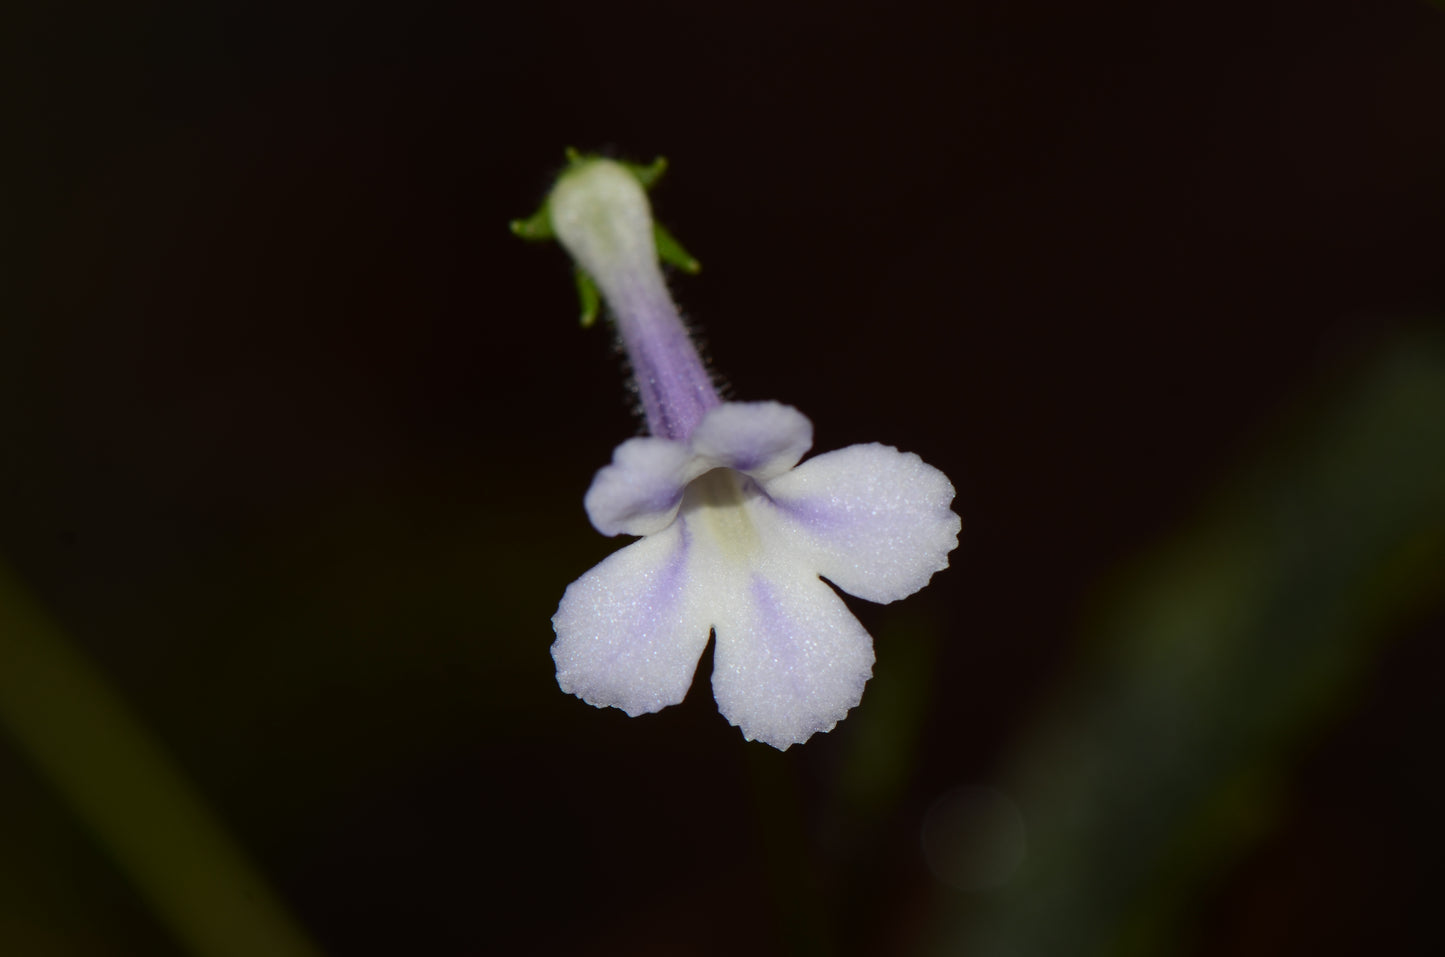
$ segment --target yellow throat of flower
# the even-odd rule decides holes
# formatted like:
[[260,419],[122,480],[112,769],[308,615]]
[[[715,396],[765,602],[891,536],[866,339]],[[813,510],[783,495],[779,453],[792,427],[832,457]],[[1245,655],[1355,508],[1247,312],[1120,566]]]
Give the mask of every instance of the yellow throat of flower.
[[738,562],[748,561],[760,550],[760,539],[747,508],[748,493],[743,488],[744,477],[730,469],[718,467],[695,480],[687,487],[682,510],[691,527],[704,532],[723,556]]

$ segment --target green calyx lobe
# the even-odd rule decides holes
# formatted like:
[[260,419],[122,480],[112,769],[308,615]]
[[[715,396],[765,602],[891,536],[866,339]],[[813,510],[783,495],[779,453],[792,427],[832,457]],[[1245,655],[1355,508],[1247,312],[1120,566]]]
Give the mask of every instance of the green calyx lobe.
[[[659,260],[691,274],[699,273],[701,267],[697,259],[690,255],[675,237],[654,219],[653,226],[655,244]],[[556,239],[551,223],[550,194],[532,216],[511,220],[511,232],[524,240],[538,242]],[[585,329],[595,324],[601,306],[601,296],[592,278],[579,267],[575,273],[581,313],[581,324]],[[667,170],[668,164],[664,157],[658,157],[650,164],[645,165],[618,161],[645,189],[651,189]],[[558,182],[581,167],[605,158],[595,154],[583,154],[571,147],[565,150],[567,165],[557,177]]]

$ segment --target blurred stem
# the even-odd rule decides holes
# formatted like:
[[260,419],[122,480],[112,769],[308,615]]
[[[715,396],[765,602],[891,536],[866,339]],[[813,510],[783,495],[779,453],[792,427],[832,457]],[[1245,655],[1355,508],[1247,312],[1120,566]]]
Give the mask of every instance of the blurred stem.
[[0,569],[0,722],[99,841],[177,939],[193,953],[205,957],[314,957],[318,952],[292,920],[209,809],[107,683],[18,584],[6,568]]

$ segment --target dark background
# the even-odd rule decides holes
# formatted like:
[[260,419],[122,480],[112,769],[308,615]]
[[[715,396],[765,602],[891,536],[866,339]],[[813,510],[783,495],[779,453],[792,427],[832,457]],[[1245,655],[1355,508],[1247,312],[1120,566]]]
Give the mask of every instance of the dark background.
[[[209,4],[13,12],[6,35],[6,307],[0,332],[0,555],[164,744],[327,954],[904,952],[922,946],[939,914],[988,894],[949,890],[929,871],[918,836],[929,807],[957,786],[998,787],[1024,729],[1069,685],[1094,597],[1190,520],[1241,461],[1270,453],[1270,430],[1298,395],[1328,388],[1399,331],[1437,324],[1445,301],[1445,13],[1425,2],[1276,1],[1187,4],[968,1],[951,4],[408,4],[387,8]],[[653,204],[705,268],[671,286],[733,396],[794,403],[815,421],[817,451],[876,440],[917,452],[953,478],[965,527],[951,568],[916,598],[885,609],[849,600],[879,642],[875,684],[891,673],[917,712],[885,780],[867,758],[871,696],[833,733],[780,755],[748,743],[715,712],[703,670],[686,704],[639,720],[589,708],[554,687],[548,621],[566,584],[616,547],[588,527],[580,497],[614,445],[638,430],[607,329],[580,331],[565,255],[507,233],[545,194],[568,146],[672,164]],[[1437,763],[1443,621],[1438,600],[1392,631],[1340,700],[1279,756],[1270,822],[1213,870],[1172,925],[1169,953],[1427,953],[1438,934],[1439,793],[1418,766]],[[0,950],[17,953],[168,954],[177,946],[34,768],[0,736]]]

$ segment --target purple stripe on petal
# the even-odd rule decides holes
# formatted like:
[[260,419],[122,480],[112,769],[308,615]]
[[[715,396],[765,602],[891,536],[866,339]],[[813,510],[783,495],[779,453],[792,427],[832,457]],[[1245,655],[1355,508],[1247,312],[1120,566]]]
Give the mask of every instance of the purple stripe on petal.
[[740,472],[747,472],[755,470],[769,460],[771,456],[764,452],[759,452],[740,455],[730,463],[730,467]]
[[632,715],[655,711],[684,699],[709,636],[708,622],[689,611],[687,600],[689,538],[680,527],[662,537],[649,537],[618,551],[569,586],[552,621],[557,637],[551,648],[560,687],[594,705],[619,707]]
[[[686,528],[682,526],[676,546],[656,580],[643,595],[637,612],[648,620],[649,630],[656,629],[659,625],[660,620],[670,617],[676,603],[682,596],[689,544],[689,536]],[[608,658],[609,662],[614,662],[623,651],[630,650],[625,644],[619,644]]]
[[795,533],[790,542],[809,557],[810,567],[846,592],[873,601],[886,602],[900,599],[924,586],[934,573],[948,567],[948,555],[956,546],[961,521],[950,507],[955,491],[943,473],[923,462],[918,456],[878,444],[851,446],[818,456],[763,484],[774,509],[778,525]]
[[806,740],[814,733],[830,730],[860,699],[873,664],[872,640],[829,585],[796,569],[776,567],[768,572],[749,573],[742,596],[746,607],[723,612],[717,624],[717,656],[713,676],[714,692],[723,714],[746,734],[782,749]]
[[819,532],[824,532],[843,528],[856,523],[855,517],[850,514],[846,507],[840,508],[833,504],[815,499],[797,499],[785,501],[769,498],[773,507],[801,524]]
[[766,647],[772,657],[783,665],[788,678],[789,689],[797,696],[805,691],[797,673],[798,655],[796,624],[787,614],[775,596],[773,587],[762,575],[753,574],[750,583],[750,591],[760,626],[760,640]]
[[636,512],[652,513],[669,511],[680,504],[685,491],[685,487],[680,488],[660,488],[655,493],[637,500],[634,507]]

